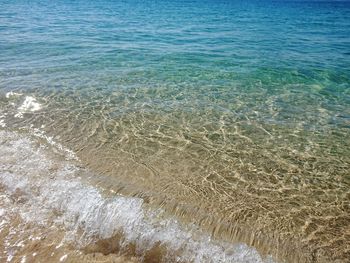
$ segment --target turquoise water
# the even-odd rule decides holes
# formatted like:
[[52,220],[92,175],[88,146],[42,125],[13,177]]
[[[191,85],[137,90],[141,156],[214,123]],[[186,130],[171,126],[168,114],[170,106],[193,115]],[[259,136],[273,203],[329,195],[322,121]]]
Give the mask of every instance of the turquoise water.
[[111,191],[142,197],[154,207],[161,207],[186,224],[194,223],[217,238],[230,242],[243,242],[256,247],[260,251],[288,261],[320,262],[339,259],[343,263],[349,258],[350,180],[350,1],[344,1],[131,1],[6,1],[0,0],[0,128],[6,130],[36,135],[77,156],[81,165],[96,175],[90,183]]

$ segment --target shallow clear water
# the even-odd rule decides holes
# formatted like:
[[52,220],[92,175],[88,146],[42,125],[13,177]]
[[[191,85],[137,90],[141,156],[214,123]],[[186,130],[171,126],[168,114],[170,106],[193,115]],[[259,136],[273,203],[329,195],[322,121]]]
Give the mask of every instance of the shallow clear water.
[[[256,248],[262,255],[269,254],[279,260],[309,262],[346,261],[350,256],[350,73],[350,2],[342,1],[84,1],[58,1],[54,3],[39,1],[0,1],[0,129],[28,136],[42,145],[50,145],[50,151],[64,153],[69,162],[89,170],[91,176],[81,175],[88,185],[111,193],[140,198],[152,209],[162,208],[169,218],[175,218],[186,225],[194,224],[220,242],[243,242]],[[9,139],[2,132],[2,149]],[[2,177],[11,166],[2,165]],[[19,166],[26,161],[18,158]]]

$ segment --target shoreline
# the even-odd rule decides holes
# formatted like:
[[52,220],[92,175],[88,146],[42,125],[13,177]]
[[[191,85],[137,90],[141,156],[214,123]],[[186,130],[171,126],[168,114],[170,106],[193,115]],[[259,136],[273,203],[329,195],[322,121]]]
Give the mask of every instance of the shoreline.
[[[121,245],[120,251],[127,250],[135,251],[128,257],[131,261],[141,259],[145,262],[156,262],[164,260],[171,262],[176,259],[185,262],[191,261],[196,262],[273,262],[271,258],[263,260],[255,249],[241,243],[233,244],[212,240],[209,236],[198,229],[191,227],[186,231],[177,220],[164,218],[161,211],[146,212],[143,207],[143,200],[138,198],[117,196],[107,199],[91,186],[82,184],[75,174],[77,168],[67,162],[59,163],[46,155],[47,149],[38,146],[29,139],[12,132],[0,131],[2,150],[6,157],[2,159],[3,171],[0,175],[1,184],[6,193],[3,197],[12,212],[16,211],[13,215],[9,215],[8,221],[2,223],[1,233],[5,233],[10,229],[15,230],[20,226],[31,231],[39,231],[39,243],[35,237],[34,243],[29,240],[28,248],[45,247],[46,239],[55,238],[56,232],[61,234],[61,239],[50,242],[57,243],[67,240],[77,244],[84,251],[90,251],[106,253],[114,260],[119,260],[115,253],[117,246]],[[18,234],[19,239],[24,234],[24,240],[16,240],[16,233],[13,238],[13,245],[8,247],[8,253],[14,253],[17,244],[28,239],[28,230]],[[41,227],[57,230],[50,232],[41,232]],[[122,238],[118,240],[115,235],[119,231],[123,232]],[[77,256],[81,256],[80,251],[72,253],[72,260]],[[16,161],[18,156],[24,156],[23,163]],[[52,244],[48,250],[54,254]],[[31,166],[40,160],[40,165]],[[10,260],[16,256],[9,254]],[[137,255],[139,259],[131,258]],[[11,216],[18,219],[13,220]]]

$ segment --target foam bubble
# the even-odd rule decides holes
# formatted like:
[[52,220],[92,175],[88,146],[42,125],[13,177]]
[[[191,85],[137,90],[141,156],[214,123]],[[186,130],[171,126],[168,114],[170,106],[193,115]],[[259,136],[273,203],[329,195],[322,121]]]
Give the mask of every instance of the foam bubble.
[[2,119],[0,119],[0,127],[4,128],[5,126],[6,128],[6,124],[4,120]]
[[[2,208],[0,208],[0,214],[1,218],[5,213],[5,210]],[[1,226],[1,222],[0,224]]]
[[14,116],[20,118],[24,117],[23,116],[23,113],[30,112],[34,112],[40,110],[42,107],[40,103],[39,104],[35,97],[30,96],[26,96],[25,100],[24,101],[20,107],[18,107],[18,113]]
[[67,259],[67,255],[66,254],[64,255],[60,258],[60,262],[62,262],[66,260]]
[[22,93],[18,93],[11,91],[9,93],[8,91],[5,95],[6,98],[8,99],[12,97],[16,97],[24,95]]
[[5,118],[6,118],[7,113],[2,114],[4,115],[0,115],[0,127],[2,127],[2,128],[6,127],[6,123],[4,119]]

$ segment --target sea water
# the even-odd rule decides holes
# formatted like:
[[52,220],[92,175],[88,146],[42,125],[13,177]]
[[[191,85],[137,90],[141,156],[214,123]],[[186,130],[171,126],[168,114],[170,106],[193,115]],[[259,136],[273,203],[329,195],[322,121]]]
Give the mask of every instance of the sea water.
[[97,255],[95,260],[140,260],[150,262],[346,262],[350,256],[350,20],[350,1],[243,1],[239,0],[169,1],[134,0],[114,1],[0,1],[0,214],[1,260],[94,260],[91,255]]

